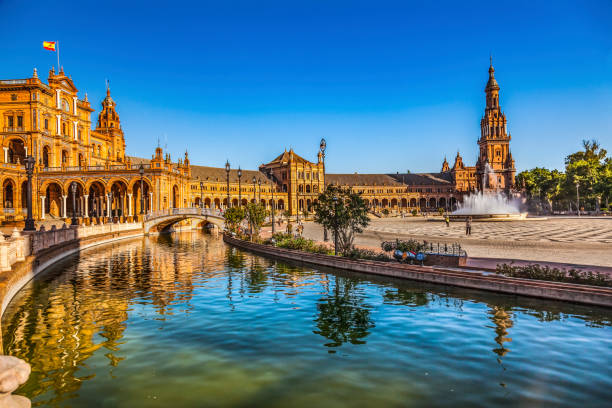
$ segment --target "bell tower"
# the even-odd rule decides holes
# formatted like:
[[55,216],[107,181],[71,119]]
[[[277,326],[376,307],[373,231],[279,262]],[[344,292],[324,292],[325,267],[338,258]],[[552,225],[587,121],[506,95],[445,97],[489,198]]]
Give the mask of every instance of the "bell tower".
[[484,115],[481,120],[481,135],[478,141],[479,149],[479,156],[476,166],[478,189],[485,191],[504,191],[509,192],[514,186],[515,169],[509,145],[512,136],[507,132],[507,124],[506,117],[500,107],[499,100],[499,92],[500,88],[494,76],[495,71],[491,60],[488,81],[485,88],[486,100],[486,106]]
[[110,89],[107,81],[106,96],[102,103],[102,109],[98,117],[97,125],[95,131],[100,135],[104,136],[111,150],[112,154],[109,159],[114,162],[125,162],[125,141],[123,132],[121,126],[119,116],[116,111],[116,104],[111,96]]

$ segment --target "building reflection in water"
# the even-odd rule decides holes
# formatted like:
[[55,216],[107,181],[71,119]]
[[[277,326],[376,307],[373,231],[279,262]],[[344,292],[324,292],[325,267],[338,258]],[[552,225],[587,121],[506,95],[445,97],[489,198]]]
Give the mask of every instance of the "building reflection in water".
[[[84,382],[96,375],[91,366],[105,364],[114,369],[125,364],[128,320],[134,316],[137,322],[145,307],[152,308],[155,319],[162,323],[172,315],[195,313],[194,296],[202,296],[210,282],[220,285],[226,299],[219,297],[214,302],[226,302],[229,312],[239,308],[244,298],[269,297],[274,301],[296,302],[298,297],[309,291],[317,296],[310,302],[301,304],[312,308],[311,332],[325,339],[324,347],[331,353],[346,344],[363,345],[377,328],[373,312],[379,304],[408,306],[407,313],[416,308],[436,307],[447,308],[460,313],[465,302],[485,303],[487,317],[493,324],[493,339],[497,345],[493,350],[499,362],[509,351],[509,331],[513,326],[513,315],[517,310],[543,321],[564,319],[567,315],[559,311],[567,305],[520,299],[508,304],[508,297],[412,282],[408,283],[353,275],[341,271],[317,270],[259,257],[225,246],[219,238],[203,237],[195,233],[178,233],[171,236],[158,236],[85,251],[80,256],[57,265],[55,269],[23,289],[9,306],[2,321],[4,353],[23,358],[31,363],[33,371],[28,382],[20,391],[32,397],[41,395],[47,405],[64,401],[77,393]],[[588,325],[610,325],[609,316],[593,314],[584,317]]]

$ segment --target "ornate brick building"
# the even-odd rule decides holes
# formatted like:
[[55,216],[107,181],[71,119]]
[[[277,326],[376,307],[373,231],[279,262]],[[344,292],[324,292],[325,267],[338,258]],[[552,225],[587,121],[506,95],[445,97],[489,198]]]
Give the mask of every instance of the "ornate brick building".
[[[47,85],[39,79],[35,69],[32,78],[0,81],[0,99],[1,141],[4,152],[0,165],[1,200],[0,205],[0,221],[18,221],[24,218],[26,177],[23,162],[28,154],[36,159],[33,182],[34,215],[38,220],[46,217],[69,218],[74,212],[85,222],[100,222],[111,216],[134,217],[140,214],[141,202],[146,212],[178,207],[199,206],[222,209],[228,206],[256,202],[293,214],[311,211],[319,193],[329,184],[343,185],[361,193],[373,211],[433,211],[453,208],[463,195],[477,190],[510,192],[514,186],[515,169],[509,145],[511,137],[507,131],[506,118],[499,105],[499,87],[491,64],[485,90],[486,102],[479,141],[479,157],[475,166],[466,166],[458,152],[451,168],[445,157],[440,172],[412,174],[326,174],[322,154],[312,162],[300,156],[290,148],[256,170],[230,169],[191,165],[186,151],[184,158],[174,164],[159,146],[150,160],[125,156],[126,145],[116,104],[108,87],[94,129],[91,120],[92,109],[86,95],[81,100],[72,79],[61,70],[58,74],[50,70]],[[74,181],[77,187],[74,207],[70,187]]]

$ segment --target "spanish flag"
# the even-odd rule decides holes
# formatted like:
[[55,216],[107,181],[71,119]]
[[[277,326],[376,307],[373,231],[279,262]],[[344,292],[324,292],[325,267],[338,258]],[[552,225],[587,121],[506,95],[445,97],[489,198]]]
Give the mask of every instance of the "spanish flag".
[[54,41],[43,41],[43,48],[50,51],[56,51],[56,42]]

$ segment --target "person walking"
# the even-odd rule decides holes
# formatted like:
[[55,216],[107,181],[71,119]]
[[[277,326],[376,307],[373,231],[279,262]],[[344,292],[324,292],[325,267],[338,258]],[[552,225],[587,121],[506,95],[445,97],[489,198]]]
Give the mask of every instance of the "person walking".
[[446,215],[445,220],[445,221],[447,228],[450,227],[450,220],[448,215]]
[[466,220],[466,235],[471,236],[472,222],[472,218],[470,215]]

